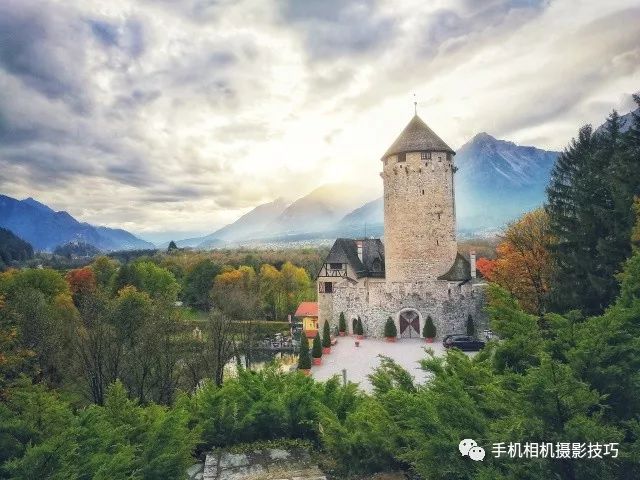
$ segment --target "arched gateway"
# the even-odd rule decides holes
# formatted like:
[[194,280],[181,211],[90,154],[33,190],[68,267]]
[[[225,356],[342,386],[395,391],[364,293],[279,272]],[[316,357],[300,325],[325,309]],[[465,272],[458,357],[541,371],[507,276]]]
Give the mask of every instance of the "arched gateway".
[[399,314],[399,331],[402,338],[420,338],[420,314],[415,310],[411,309],[402,310]]

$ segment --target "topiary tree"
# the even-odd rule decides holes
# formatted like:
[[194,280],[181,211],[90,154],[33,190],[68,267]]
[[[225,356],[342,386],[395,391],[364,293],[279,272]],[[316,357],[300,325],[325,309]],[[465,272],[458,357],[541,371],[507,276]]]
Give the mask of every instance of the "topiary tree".
[[424,327],[423,328],[423,336],[426,338],[435,338],[436,336],[436,328],[431,317],[432,316],[427,316]]
[[353,334],[357,334],[357,328],[358,330],[357,324],[358,326],[358,320],[357,318],[353,318],[352,323],[352,332]]
[[362,321],[360,317],[357,318],[356,330],[356,334],[361,336],[364,335],[364,330]]
[[312,355],[312,357],[317,359],[322,357],[322,345],[319,333],[316,333],[316,336],[314,337],[311,355]]
[[323,329],[322,343],[322,347],[327,348],[331,347],[330,326],[328,319],[324,324]]
[[384,328],[384,336],[387,337],[393,337],[393,338],[397,337],[397,329],[395,323],[390,316],[387,318]]
[[346,332],[347,330],[346,320],[345,317],[344,312],[341,312],[339,318],[339,332]]
[[298,369],[307,370],[311,368],[311,359],[309,351],[309,345],[308,340],[306,336],[303,331],[301,338],[300,350],[299,354],[298,365]]
[[466,328],[468,337],[469,336],[474,336],[475,334],[475,327],[473,318],[471,314],[469,314],[467,320]]

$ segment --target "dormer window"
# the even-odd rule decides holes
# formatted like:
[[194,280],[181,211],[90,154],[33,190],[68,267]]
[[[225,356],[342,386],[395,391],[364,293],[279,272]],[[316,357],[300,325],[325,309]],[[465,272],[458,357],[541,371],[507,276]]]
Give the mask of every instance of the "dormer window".
[[341,263],[330,263],[329,266],[330,269],[333,270],[341,270],[343,264]]
[[421,159],[424,160],[430,160],[431,158],[431,152],[421,152]]

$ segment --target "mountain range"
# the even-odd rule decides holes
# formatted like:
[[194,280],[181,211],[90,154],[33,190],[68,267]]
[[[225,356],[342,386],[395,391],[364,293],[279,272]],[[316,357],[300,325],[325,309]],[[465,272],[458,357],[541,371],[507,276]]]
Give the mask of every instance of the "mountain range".
[[19,200],[0,194],[0,226],[9,230],[22,239],[30,243],[36,251],[52,251],[58,246],[72,242],[84,242],[92,245],[101,250],[122,250],[156,248],[153,244],[145,241],[124,230],[92,225],[78,221],[65,211],[56,211],[32,198]]
[[[522,146],[506,140],[500,140],[484,132],[478,134],[458,149],[454,160],[458,170],[455,176],[456,208],[459,234],[472,236],[498,230],[523,213],[543,204],[550,173],[559,152],[540,149],[533,146]],[[281,198],[259,205],[232,223],[204,236],[175,240],[178,246],[204,249],[244,245],[252,246],[330,241],[338,237],[383,236],[383,197],[371,198],[358,186],[343,183],[324,185],[290,203]],[[76,241],[88,243],[102,250],[139,249],[154,248],[153,244],[145,241],[126,231],[79,222],[66,212],[57,212],[30,197],[21,201],[0,194],[0,225],[32,244],[35,249],[50,251],[62,244]],[[620,117],[621,126],[625,131],[631,126],[632,112]],[[158,248],[166,248],[169,242],[164,242]]]

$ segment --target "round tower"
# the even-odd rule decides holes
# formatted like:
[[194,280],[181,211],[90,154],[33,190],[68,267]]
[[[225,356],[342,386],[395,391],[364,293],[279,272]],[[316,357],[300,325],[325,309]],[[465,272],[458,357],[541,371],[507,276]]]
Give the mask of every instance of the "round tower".
[[384,239],[386,280],[390,282],[413,282],[433,280],[446,273],[453,264],[457,254],[455,208],[453,175],[455,171],[453,159],[455,152],[428,127],[416,114],[382,158],[383,166],[381,175],[384,186]]

